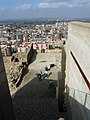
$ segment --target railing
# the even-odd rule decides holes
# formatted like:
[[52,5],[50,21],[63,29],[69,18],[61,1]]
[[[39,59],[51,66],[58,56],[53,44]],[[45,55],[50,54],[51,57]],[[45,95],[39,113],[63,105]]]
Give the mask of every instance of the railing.
[[[77,118],[75,119],[79,120],[77,119],[82,120],[89,120],[90,118],[90,93],[85,93],[87,92],[82,91],[72,88],[67,87],[66,90],[67,88],[67,94],[70,105],[72,116],[73,118],[73,116]],[[78,118],[77,117],[80,117],[80,119]],[[76,113],[76,116],[75,115]]]

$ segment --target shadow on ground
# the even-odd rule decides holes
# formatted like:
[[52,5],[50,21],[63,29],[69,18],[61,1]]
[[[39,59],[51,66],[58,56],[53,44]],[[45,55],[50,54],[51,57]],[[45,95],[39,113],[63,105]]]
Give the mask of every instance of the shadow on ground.
[[18,82],[17,81],[16,87],[19,87],[22,82],[25,75],[29,72],[28,67],[28,66],[36,60],[37,55],[37,51],[32,48],[31,49],[28,54],[27,57],[27,63],[23,69],[22,68],[22,72]]
[[16,87],[20,87],[19,86],[23,80],[24,76],[29,72],[28,67],[29,66],[25,66],[22,70],[22,72],[18,82],[16,83]]
[[33,45],[32,43],[31,48],[27,56],[27,61],[28,65],[29,65],[35,61],[37,56],[37,51],[33,49]]
[[18,91],[16,93],[15,97],[20,97],[35,98],[55,98],[56,96],[56,87],[57,81],[56,80],[52,80],[53,82],[54,87],[48,88],[50,83],[50,79],[45,79],[41,81],[39,81],[36,77],[34,78],[28,83]]
[[16,117],[16,120],[57,120],[61,117],[65,117],[67,115],[64,113],[60,113],[59,111],[58,104],[58,100],[56,98],[56,88],[57,82],[56,80],[52,80],[54,85],[55,86],[48,89],[49,85],[50,79],[45,79],[41,81],[39,81],[35,76],[33,79],[18,91],[17,92],[14,99],[13,98],[14,109]]

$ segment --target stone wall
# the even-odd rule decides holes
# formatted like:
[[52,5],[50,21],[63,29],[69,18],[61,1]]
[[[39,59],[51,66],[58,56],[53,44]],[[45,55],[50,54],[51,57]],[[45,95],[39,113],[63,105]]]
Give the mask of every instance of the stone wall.
[[72,115],[72,120],[89,120],[90,118],[90,84],[90,23],[72,22],[70,23],[69,24],[69,28],[68,33],[69,31],[68,38],[68,39],[66,47],[67,58],[66,63],[66,83],[68,90],[70,104]]
[[13,107],[12,101],[10,95],[9,89],[6,76],[4,65],[2,56],[1,52],[1,48],[0,51],[0,120],[15,120],[14,112]]

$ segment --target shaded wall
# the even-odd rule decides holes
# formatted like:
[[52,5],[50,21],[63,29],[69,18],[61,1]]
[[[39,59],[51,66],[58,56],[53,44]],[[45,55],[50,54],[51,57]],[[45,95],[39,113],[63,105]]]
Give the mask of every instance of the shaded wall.
[[75,120],[89,120],[90,118],[90,85],[90,52],[90,24],[88,23],[72,22],[70,23],[69,24],[69,30],[68,39],[66,47],[67,56],[66,65],[66,84],[69,90],[68,95],[70,103],[71,111],[72,115],[72,119]]
[[12,101],[10,95],[9,89],[6,76],[4,65],[2,56],[1,52],[1,48],[0,51],[0,120],[15,120],[14,112],[13,107]]

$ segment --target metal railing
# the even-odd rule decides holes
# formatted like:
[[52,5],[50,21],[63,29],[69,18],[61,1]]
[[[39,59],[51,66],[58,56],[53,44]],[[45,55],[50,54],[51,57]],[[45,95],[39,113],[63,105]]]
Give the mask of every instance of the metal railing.
[[67,88],[66,92],[67,90],[68,103],[69,101],[70,105],[72,116],[73,119],[71,120],[75,119],[80,120],[90,120],[90,93],[87,93],[83,91],[78,90],[73,88],[67,87],[66,90]]

